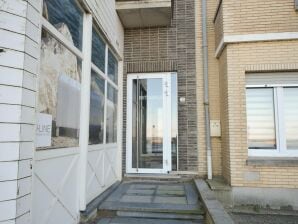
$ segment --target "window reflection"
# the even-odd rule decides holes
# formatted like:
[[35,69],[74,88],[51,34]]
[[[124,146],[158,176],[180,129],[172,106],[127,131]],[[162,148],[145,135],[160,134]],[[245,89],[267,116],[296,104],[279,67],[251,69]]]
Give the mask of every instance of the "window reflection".
[[51,24],[79,49],[82,50],[82,43],[83,21],[83,13],[75,0],[44,0],[43,15]]
[[95,29],[93,27],[92,36],[92,61],[104,74],[105,72],[105,48],[106,46],[104,42]]
[[104,128],[104,116],[105,94],[105,80],[99,77],[100,76],[93,71],[92,70],[91,79],[90,100],[90,109],[89,130],[89,144],[102,144],[103,142]]
[[107,100],[106,127],[106,142],[109,143],[116,143],[117,141],[117,90],[109,84],[108,83],[107,96]]
[[41,42],[41,47],[40,66],[38,106],[37,138],[37,147],[44,148],[58,148],[78,146],[79,142],[80,114],[81,62],[77,57],[61,44],[53,37],[44,30]]
[[132,137],[132,164],[133,168],[148,168],[155,169],[163,167],[163,113],[164,109],[163,100],[163,79],[153,78],[151,79],[137,79],[133,80],[133,113],[132,120],[133,124]]
[[171,122],[171,137],[172,157],[172,170],[175,171],[177,170],[177,161],[178,141],[178,108],[177,87],[177,74],[172,74],[171,77]]
[[109,49],[108,60],[108,74],[109,78],[117,84],[118,80],[118,64],[117,60],[110,50]]

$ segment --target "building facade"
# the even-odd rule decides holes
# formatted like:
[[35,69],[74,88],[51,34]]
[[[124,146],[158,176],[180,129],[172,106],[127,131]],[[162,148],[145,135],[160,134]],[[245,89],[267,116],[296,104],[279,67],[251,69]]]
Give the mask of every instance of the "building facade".
[[241,203],[245,202],[250,203],[256,201],[262,205],[270,204],[278,207],[278,203],[283,206],[291,205],[297,208],[295,200],[290,199],[297,196],[297,167],[295,161],[297,157],[297,110],[297,63],[295,59],[297,43],[297,12],[293,1],[282,1],[260,2],[247,1],[241,4],[234,1],[220,1],[217,6],[216,13],[213,18],[215,30],[215,54],[219,68],[220,110],[220,116],[222,128],[221,146],[222,164],[222,174],[224,178],[234,189],[234,196]]
[[0,223],[78,223],[81,215],[96,198],[126,176],[149,174],[162,176],[177,175],[200,178],[213,178],[222,177],[231,188],[229,195],[232,204],[256,204],[274,207],[290,206],[297,210],[298,184],[298,62],[298,21],[297,0],[274,1],[194,0],[154,0],[150,1],[110,0],[0,0]]

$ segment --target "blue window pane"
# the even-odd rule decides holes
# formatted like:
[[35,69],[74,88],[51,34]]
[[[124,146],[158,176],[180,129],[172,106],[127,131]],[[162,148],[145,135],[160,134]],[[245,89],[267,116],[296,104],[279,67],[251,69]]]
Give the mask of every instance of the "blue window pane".
[[114,56],[110,50],[109,49],[108,60],[108,74],[109,78],[117,84],[118,80],[118,62],[117,60]]
[[104,42],[95,30],[93,28],[92,41],[92,61],[101,71],[105,73],[105,44]]
[[83,21],[83,13],[77,4],[76,0],[44,0],[44,10],[43,14],[46,19],[60,32],[69,40],[79,49],[82,50],[82,43]]
[[101,78],[93,71],[92,70],[91,79],[91,83],[90,104],[90,111],[89,132],[89,144],[102,144],[103,142],[104,128],[104,119],[105,89],[105,80]]
[[117,141],[117,90],[113,88],[110,84],[108,84],[107,97],[107,111],[106,130],[106,142],[109,143],[116,143]]

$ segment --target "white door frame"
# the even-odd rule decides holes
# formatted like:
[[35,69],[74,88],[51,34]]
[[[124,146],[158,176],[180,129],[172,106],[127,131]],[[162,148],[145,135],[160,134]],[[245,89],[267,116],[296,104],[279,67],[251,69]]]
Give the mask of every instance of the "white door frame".
[[[172,168],[171,149],[171,77],[172,73],[137,73],[139,74],[133,73],[135,74],[127,74],[127,117],[126,140],[126,173],[166,173],[170,172]],[[149,79],[151,78],[162,79],[163,81],[163,142],[163,169],[158,169],[132,168],[132,98],[133,88],[132,84],[134,79]]]

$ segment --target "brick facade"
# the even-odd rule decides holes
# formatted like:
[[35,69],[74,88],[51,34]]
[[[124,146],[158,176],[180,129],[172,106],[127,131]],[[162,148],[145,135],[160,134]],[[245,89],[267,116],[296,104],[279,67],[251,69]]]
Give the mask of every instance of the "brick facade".
[[278,1],[280,0],[262,1],[250,0],[244,1],[230,0],[228,1],[223,1],[223,20],[224,26],[223,31],[225,35],[244,34],[268,33],[287,32],[293,32],[297,31],[298,24],[297,15],[297,11],[295,11],[295,4],[294,0],[288,0]]
[[[266,165],[262,166],[256,165],[247,165],[246,161],[248,157],[246,111],[245,84],[245,74],[248,72],[269,72],[298,71],[297,61],[298,53],[298,40],[294,41],[285,41],[265,42],[228,45],[220,60],[225,61],[221,70],[221,82],[222,96],[221,101],[222,111],[226,112],[222,114],[223,130],[223,150],[227,155],[223,154],[225,163],[228,169],[224,169],[224,175],[227,181],[233,186],[268,187],[298,188],[298,171],[297,167],[283,165],[283,166]],[[251,174],[259,177],[252,180],[246,177]]]
[[124,64],[123,95],[124,99],[123,116],[123,171],[125,174],[126,161],[125,157],[126,151],[126,85],[127,87],[126,79],[128,73],[144,72],[164,72],[166,71],[177,72],[178,80],[178,97],[185,97],[186,103],[182,105],[178,105],[178,129],[179,171],[198,171],[197,134],[197,112],[196,89],[195,40],[195,0],[173,1],[173,17],[171,25],[169,27],[130,29],[125,29],[124,58]]
[[[298,188],[298,171],[297,166],[285,165],[247,165],[248,154],[247,137],[246,106],[245,77],[246,73],[253,72],[269,72],[298,71],[297,60],[298,40],[294,38],[293,40],[258,41],[227,43],[219,57],[218,61],[220,85],[220,115],[222,130],[221,144],[222,156],[222,174],[227,182],[232,186],[239,187],[263,187],[286,188]],[[298,28],[297,12],[294,8],[294,3],[292,0],[278,1],[256,1],[250,0],[245,2],[233,1],[223,1],[220,9],[215,20],[215,29],[216,45],[220,44],[223,37],[231,35],[264,34],[272,33],[297,32]],[[211,102],[214,101],[211,97]]]
[[[212,149],[213,175],[222,176],[233,186],[266,187],[282,187],[293,188],[297,187],[298,169],[292,166],[279,167],[275,166],[261,166],[245,165],[248,158],[246,124],[245,73],[250,72],[298,71],[297,62],[297,40],[253,41],[246,43],[228,43],[223,45],[223,49],[216,59],[215,54],[218,46],[223,42],[225,36],[238,35],[298,32],[297,12],[294,7],[294,2],[290,0],[282,1],[259,2],[251,0],[244,2],[211,0],[207,2],[208,6],[207,24],[209,68],[210,120],[221,120],[221,137],[211,137]],[[203,95],[202,41],[201,1],[174,1],[174,13],[171,27],[125,30],[125,60],[124,69],[125,73],[146,72],[177,71],[178,75],[178,97],[186,97],[187,105],[179,105],[179,144],[180,170],[198,171],[198,175],[204,177],[207,173],[207,164],[205,138],[205,129]],[[124,100],[123,161],[123,167],[125,167],[126,109]],[[126,75],[124,75],[124,98],[126,95]],[[254,175],[260,178],[249,180],[249,175]],[[196,103],[192,100],[196,97]]]

